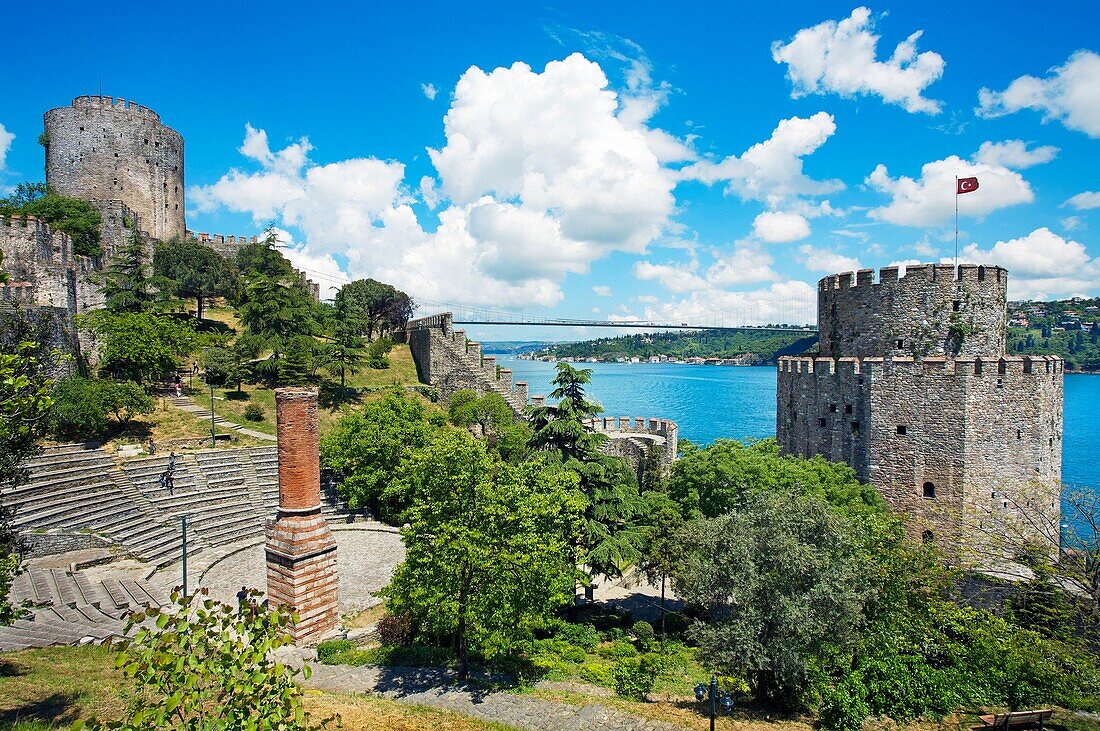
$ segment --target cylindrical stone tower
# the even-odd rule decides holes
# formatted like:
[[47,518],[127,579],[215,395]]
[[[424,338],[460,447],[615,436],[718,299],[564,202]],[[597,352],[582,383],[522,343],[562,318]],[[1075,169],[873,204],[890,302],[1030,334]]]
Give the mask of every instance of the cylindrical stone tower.
[[313,644],[335,633],[339,625],[337,555],[336,542],[321,512],[318,440],[317,395],[316,390],[301,388],[278,388],[276,394],[279,471],[279,509],[276,519],[268,522],[266,542],[268,598],[272,605],[291,605],[299,617],[290,634],[298,644]]
[[47,183],[59,193],[91,201],[119,200],[137,215],[140,229],[159,239],[184,235],[184,148],[182,135],[162,124],[157,113],[136,103],[110,97],[83,96],[75,98],[71,106],[52,109],[44,114]]

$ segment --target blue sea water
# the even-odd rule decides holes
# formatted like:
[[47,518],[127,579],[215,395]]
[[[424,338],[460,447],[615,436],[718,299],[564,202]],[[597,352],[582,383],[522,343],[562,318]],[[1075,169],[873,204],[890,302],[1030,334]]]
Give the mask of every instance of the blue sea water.
[[[593,369],[593,377],[589,393],[603,405],[607,416],[652,417],[670,418],[679,424],[680,435],[700,444],[708,444],[718,438],[746,439],[775,436],[776,371],[774,367],[730,367],[674,364],[639,364],[593,363],[576,366]],[[1069,374],[1065,376],[1063,463],[1063,482],[1100,489],[1100,421],[1095,416],[1100,404],[1100,375]],[[555,364],[498,356],[498,364],[513,370],[513,380],[529,382],[529,394],[549,394],[555,371]]]

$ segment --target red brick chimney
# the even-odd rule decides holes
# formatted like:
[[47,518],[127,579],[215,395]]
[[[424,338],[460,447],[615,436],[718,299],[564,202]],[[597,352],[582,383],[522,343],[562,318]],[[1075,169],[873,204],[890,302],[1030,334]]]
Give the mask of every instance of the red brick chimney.
[[302,388],[278,388],[276,394],[280,500],[276,519],[268,522],[266,543],[268,598],[272,606],[286,604],[293,607],[299,618],[290,632],[296,644],[314,644],[338,631],[338,583],[336,542],[321,512],[317,404],[317,390]]

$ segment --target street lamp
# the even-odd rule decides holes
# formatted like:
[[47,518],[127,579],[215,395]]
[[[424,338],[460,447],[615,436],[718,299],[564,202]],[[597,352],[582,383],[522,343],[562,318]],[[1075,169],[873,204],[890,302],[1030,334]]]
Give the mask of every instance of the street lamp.
[[702,683],[695,686],[694,690],[697,701],[709,700],[709,707],[710,729],[714,731],[718,704],[726,712],[730,712],[734,705],[733,700],[729,693],[719,690],[716,676],[712,675],[709,685]]

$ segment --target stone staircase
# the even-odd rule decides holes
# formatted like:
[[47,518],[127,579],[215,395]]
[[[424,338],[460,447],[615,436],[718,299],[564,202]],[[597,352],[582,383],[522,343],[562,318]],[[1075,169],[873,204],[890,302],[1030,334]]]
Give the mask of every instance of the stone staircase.
[[[192,414],[205,422],[209,423],[211,416],[211,409],[204,408],[194,403],[190,397],[186,396],[170,397],[170,403],[177,408]],[[244,428],[241,425],[218,416],[215,412],[214,417],[214,424],[218,427],[236,431],[240,431]]]
[[140,580],[111,578],[100,581],[93,580],[83,571],[74,572],[57,569],[32,568],[17,576],[13,583],[10,597],[16,605],[26,602],[30,605],[29,616],[15,621],[12,625],[0,628],[0,652],[44,646],[99,643],[125,635],[126,616],[130,612],[150,606],[162,606],[167,600],[159,591]]

